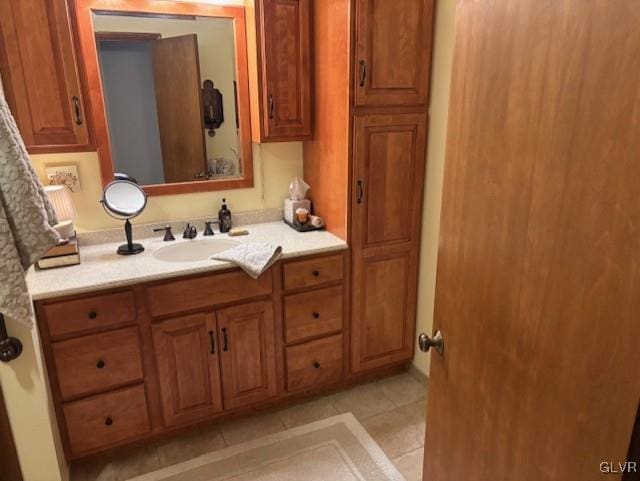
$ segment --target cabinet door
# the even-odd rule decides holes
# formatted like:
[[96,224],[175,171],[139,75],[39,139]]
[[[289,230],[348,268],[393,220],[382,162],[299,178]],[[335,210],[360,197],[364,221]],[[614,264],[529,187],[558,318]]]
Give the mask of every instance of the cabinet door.
[[254,403],[263,399],[273,396],[277,393],[273,307],[272,303],[264,301],[236,306],[218,311],[217,316],[221,353],[221,361],[225,410]]
[[358,116],[355,120],[354,154],[353,223],[352,332],[352,370],[359,371],[408,360],[412,357],[417,285],[417,270],[425,163],[426,114],[372,115]]
[[209,417],[222,410],[219,358],[219,347],[216,341],[216,333],[215,318],[213,314],[196,314],[189,316],[171,319],[153,325],[153,339],[165,421],[168,426],[190,422]]
[[354,220],[353,239],[355,248],[366,248],[405,243],[417,243],[421,221],[420,217],[424,179],[425,157],[426,119],[425,114],[397,114],[395,115],[368,115],[355,118],[354,156],[355,164],[355,178],[353,206]]
[[261,0],[261,36],[264,58],[260,67],[262,72],[262,83],[263,141],[304,139],[311,135],[311,90],[310,11],[309,0]]
[[26,145],[31,153],[37,153],[88,149],[89,140],[68,12],[66,0],[2,0],[0,4],[0,33],[2,41],[0,48],[0,66],[6,97]]
[[352,324],[352,370],[356,372],[412,359],[415,322],[417,289],[417,249],[404,248],[379,249],[355,252],[353,277]]
[[356,48],[354,78],[355,106],[426,105],[428,97],[433,21],[433,0],[356,0]]

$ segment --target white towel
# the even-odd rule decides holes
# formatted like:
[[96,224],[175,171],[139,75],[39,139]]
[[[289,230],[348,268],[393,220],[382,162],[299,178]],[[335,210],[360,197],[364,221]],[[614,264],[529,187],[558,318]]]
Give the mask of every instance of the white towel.
[[26,148],[4,97],[0,91],[0,279],[0,314],[31,326],[33,318],[33,310],[31,300],[25,280],[25,271],[43,255],[47,250],[56,245],[60,235],[52,228],[57,222],[55,213],[31,165]]
[[238,245],[219,253],[211,258],[213,259],[232,262],[240,267],[252,278],[256,279],[272,265],[278,260],[282,253],[282,247],[271,244],[263,243],[255,243],[247,242]]

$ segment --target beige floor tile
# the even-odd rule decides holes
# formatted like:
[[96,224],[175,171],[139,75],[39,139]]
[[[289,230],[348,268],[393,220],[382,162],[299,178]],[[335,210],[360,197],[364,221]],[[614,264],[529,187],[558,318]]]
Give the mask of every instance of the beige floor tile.
[[168,466],[186,461],[204,454],[222,449],[226,447],[225,443],[219,428],[215,427],[200,428],[195,432],[184,434],[172,440],[162,443],[157,446],[158,456],[162,466]]
[[423,447],[419,448],[406,454],[404,454],[392,461],[404,477],[405,477],[406,481],[422,481],[423,464],[424,454]]
[[106,463],[89,463],[78,467],[73,470],[72,481],[124,481],[137,476],[159,469],[161,466],[156,449],[152,447],[144,447],[146,448],[135,449],[128,455]]
[[285,409],[278,413],[280,417],[287,429],[307,424],[340,414],[338,410],[334,405],[330,397],[325,397]]
[[389,458],[393,459],[421,447],[424,442],[425,431],[424,404],[421,400],[421,402],[399,407],[367,419],[362,424],[369,433],[383,449]]
[[257,415],[223,424],[220,428],[225,442],[230,446],[262,437],[271,434],[285,430],[285,426],[276,412],[267,414]]
[[426,387],[417,381],[414,377],[407,373],[406,373],[384,379],[378,382],[386,395],[396,406],[400,406],[417,402],[426,399]]
[[376,383],[372,383],[359,386],[333,395],[333,401],[337,409],[342,413],[352,412],[360,421],[394,408],[396,406],[386,395],[383,388]]

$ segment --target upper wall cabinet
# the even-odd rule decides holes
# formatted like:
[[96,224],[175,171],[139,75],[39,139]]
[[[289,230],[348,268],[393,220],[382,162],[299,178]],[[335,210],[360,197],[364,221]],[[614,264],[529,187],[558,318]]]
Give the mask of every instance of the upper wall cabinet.
[[428,99],[430,58],[433,22],[433,2],[422,0],[356,0],[356,41],[354,86],[356,106],[425,106]]
[[1,0],[0,5],[0,70],[7,100],[29,152],[38,153],[88,150],[89,138],[67,6],[64,0]]
[[304,140],[310,138],[312,131],[311,54],[311,33],[310,0],[247,0],[247,17],[249,29],[249,48],[255,46],[256,52],[250,52],[250,71],[252,87],[252,130],[253,140],[257,142]]

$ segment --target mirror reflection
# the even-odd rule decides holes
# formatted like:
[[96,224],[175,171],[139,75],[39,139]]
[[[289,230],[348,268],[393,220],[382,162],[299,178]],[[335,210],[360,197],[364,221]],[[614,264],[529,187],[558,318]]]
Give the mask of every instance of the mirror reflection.
[[173,17],[139,14],[110,13],[93,14],[94,27],[114,169],[135,177],[140,184],[147,185],[242,177],[242,168],[237,107],[236,59],[233,19],[187,16]]

